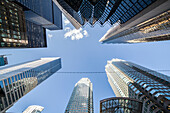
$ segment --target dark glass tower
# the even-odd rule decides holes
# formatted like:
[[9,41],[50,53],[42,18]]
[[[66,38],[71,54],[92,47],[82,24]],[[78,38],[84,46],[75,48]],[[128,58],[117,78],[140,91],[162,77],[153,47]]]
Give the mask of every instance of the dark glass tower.
[[62,29],[62,16],[61,12],[58,8],[52,1],[53,0],[34,0],[36,1],[28,0],[1,0],[0,3],[0,48],[34,48],[47,47],[46,34],[46,29],[53,30],[58,30]]
[[33,61],[20,64],[7,67],[3,68],[0,69],[0,112],[4,112],[8,109],[17,101],[22,97],[29,92],[38,85],[49,77],[61,68],[61,60],[59,57],[55,57],[53,58],[42,58],[38,60]]
[[112,25],[118,21],[122,24],[126,23],[128,21],[138,14],[146,8],[154,3],[157,0],[56,0],[56,4],[57,4],[59,8],[66,16],[76,28],[79,28],[87,23],[94,27],[95,23],[99,23],[102,27],[107,21],[110,25]]
[[152,70],[143,67],[136,64],[119,59],[114,59],[110,61],[109,60],[105,68],[106,72],[110,85],[115,93],[116,97],[127,97],[137,99],[142,101],[143,103],[142,113],[169,113],[170,111],[170,77]]
[[19,5],[12,3],[7,0],[1,0],[0,3],[0,47],[27,47],[28,43],[28,40],[26,34],[26,26],[24,13],[22,9]]
[[41,26],[50,30],[58,30],[62,29],[62,17],[61,12],[58,8],[53,2],[52,0],[10,0],[12,1],[24,8],[23,9],[25,14],[25,18],[30,21],[38,25],[42,25]]

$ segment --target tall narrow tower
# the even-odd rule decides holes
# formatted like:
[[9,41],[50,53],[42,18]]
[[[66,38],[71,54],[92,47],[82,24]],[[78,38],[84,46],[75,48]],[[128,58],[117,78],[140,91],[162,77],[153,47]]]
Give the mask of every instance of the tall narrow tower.
[[53,58],[42,58],[38,60],[33,61],[15,65],[6,67],[0,69],[0,112],[4,112],[9,108],[17,101],[26,94],[38,85],[49,77],[61,68],[61,60],[59,57],[55,57]]
[[65,111],[65,113],[74,113],[72,112],[77,113],[93,113],[93,89],[91,81],[87,78],[83,78],[81,79],[76,83],[73,91],[69,101],[67,107]]
[[105,69],[107,74],[108,80],[114,92],[117,97],[127,97],[137,99],[142,101],[143,103],[143,113],[169,113],[170,111],[170,77],[157,72],[138,65],[124,60],[118,59],[114,59],[110,61],[109,60],[105,68],[107,69]]

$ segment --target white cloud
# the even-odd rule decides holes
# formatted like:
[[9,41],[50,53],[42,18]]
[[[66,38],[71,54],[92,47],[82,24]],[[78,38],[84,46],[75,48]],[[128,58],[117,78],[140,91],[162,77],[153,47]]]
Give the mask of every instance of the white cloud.
[[71,27],[66,27],[65,29],[66,33],[64,35],[65,38],[69,38],[70,36],[71,40],[78,40],[83,38],[84,36],[87,37],[88,35],[87,31],[82,29],[83,28],[78,29],[78,30],[74,28],[74,29],[69,28]]
[[85,29],[83,32],[86,37],[88,36],[88,33]]
[[69,24],[70,22],[67,18],[66,20],[65,18],[64,23],[65,26]]
[[51,38],[54,36],[52,34],[48,34],[48,37]]
[[77,29],[70,27],[70,25],[71,25],[69,20],[65,18],[64,21],[64,27],[65,25],[64,31],[67,33],[64,34],[64,38],[71,38],[71,40],[78,40],[83,38],[84,37],[88,37],[88,32],[87,31],[82,29],[83,28]]

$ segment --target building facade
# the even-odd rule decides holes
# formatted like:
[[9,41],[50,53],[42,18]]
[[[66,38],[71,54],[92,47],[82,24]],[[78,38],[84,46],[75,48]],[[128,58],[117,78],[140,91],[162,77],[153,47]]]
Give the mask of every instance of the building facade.
[[67,107],[65,111],[65,113],[93,113],[93,87],[91,81],[87,78],[83,78],[81,79],[76,83],[73,91],[69,101]]
[[8,1],[9,0],[1,0],[0,3],[0,47],[26,47],[28,44],[28,40],[26,34],[26,26],[24,13],[21,7],[18,5]]
[[38,48],[47,47],[46,34],[46,29],[53,30],[58,30],[62,29],[62,13],[54,3],[52,0],[38,0],[34,1],[28,0],[30,1],[18,0],[1,0],[0,3],[0,48]]
[[[131,15],[131,13],[136,12],[136,14],[131,18],[126,21],[127,22],[122,23],[122,22],[124,18],[122,16],[122,19],[119,18],[119,23],[118,21],[116,22],[120,24],[119,25],[115,25],[108,30],[107,32],[99,41],[103,43],[114,43],[112,44],[119,43],[132,43],[149,42],[160,41],[169,40],[170,38],[170,6],[169,8],[170,1],[168,0],[157,0],[148,6],[145,5],[152,2],[149,0],[139,0],[134,5],[132,0],[130,4],[124,5],[124,7],[129,10],[126,11],[129,13],[124,16]],[[133,4],[132,7],[137,7],[132,10],[130,6],[131,3]],[[137,11],[142,8],[140,7],[146,7],[140,11]],[[125,0],[126,4],[129,0]],[[119,15],[123,11],[119,11]],[[135,1],[137,0],[133,0]]]
[[44,107],[37,105],[32,105],[28,107],[23,113],[41,113],[44,109]]
[[98,23],[98,24],[102,26],[106,23],[108,23],[111,25],[112,25],[118,21],[120,20],[120,23],[123,24],[130,20],[131,19],[149,6],[153,4],[157,1],[160,1],[158,0],[139,0],[141,1],[135,0],[54,0],[59,8],[68,19],[77,29],[83,26],[87,23],[91,26],[93,26]]
[[136,64],[119,59],[114,59],[112,60],[107,62],[107,64],[105,67],[106,72],[110,85],[115,93],[116,97],[127,97],[137,99],[143,102],[143,107],[142,109],[143,113],[166,113],[170,112],[170,77],[152,70],[143,67]]
[[38,60],[33,61],[20,64],[6,67],[0,69],[0,112],[4,112],[9,108],[22,97],[38,85],[49,77],[61,68],[61,60],[59,57],[56,57],[52,58],[42,58]]
[[51,30],[58,30],[62,29],[62,17],[61,12],[58,8],[53,2],[52,0],[35,0],[37,1],[33,0],[10,0],[17,4],[21,6],[21,8],[22,6],[25,14],[25,17],[27,20],[32,22],[38,25],[40,25],[45,28]]
[[114,98],[109,98],[101,100],[100,103],[100,113],[142,113],[142,104],[143,106],[142,102],[136,99],[132,99],[127,97],[112,97]]

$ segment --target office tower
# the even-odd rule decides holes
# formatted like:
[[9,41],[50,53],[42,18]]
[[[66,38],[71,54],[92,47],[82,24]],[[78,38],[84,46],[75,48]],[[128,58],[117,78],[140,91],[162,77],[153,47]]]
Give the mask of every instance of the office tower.
[[27,46],[28,42],[25,32],[26,32],[26,27],[24,13],[22,10],[22,6],[21,8],[19,5],[11,3],[11,2],[5,0],[1,0],[0,3],[0,47],[23,47]]
[[44,107],[37,105],[32,105],[28,107],[23,113],[41,113],[44,109]]
[[65,113],[93,113],[93,87],[91,81],[87,78],[83,78],[81,79],[76,83],[73,91],[69,101],[67,107],[65,111]]
[[62,16],[61,12],[58,8],[52,1],[53,0],[38,0],[34,1],[14,0],[1,0],[0,3],[0,15],[1,13],[0,20],[0,48],[38,48],[47,47],[46,34],[46,29],[53,30],[58,30],[62,29]]
[[101,100],[100,103],[100,113],[142,113],[142,102],[136,99],[132,99],[125,97],[112,97],[114,98],[109,98]]
[[40,25],[45,28],[51,30],[58,30],[62,29],[62,17],[61,12],[58,8],[53,2],[52,0],[32,0],[34,1],[29,0],[25,1],[26,0],[10,0],[17,4],[19,4],[22,8],[23,6],[24,14],[25,12],[25,17],[27,20],[32,22],[38,25]]
[[166,113],[170,112],[170,77],[152,70],[146,68],[130,62],[124,61],[126,60],[116,59],[112,59],[112,60],[107,62],[107,64],[105,68],[109,83],[113,90],[117,98],[118,97],[127,97],[137,99],[142,101],[143,103],[143,113]]
[[9,108],[17,101],[26,94],[38,85],[49,77],[61,68],[61,59],[58,57],[50,58],[42,58],[38,60],[28,62],[15,65],[6,67],[0,69],[0,112],[4,112]]
[[[127,2],[128,4],[124,5],[127,10],[128,8],[127,12],[130,14],[125,14],[124,17],[125,17],[128,15],[130,15],[135,12],[135,16],[130,19],[124,23],[123,24],[121,18],[115,23],[99,41],[103,43],[114,43],[112,44],[119,43],[132,43],[149,42],[160,41],[169,40],[170,38],[170,34],[169,36],[170,30],[170,6],[169,8],[170,1],[168,0],[157,0],[153,3],[151,5],[147,6],[145,5],[151,2],[150,0],[141,0],[134,4],[134,7],[133,5],[131,10],[130,5],[130,4],[137,0],[130,1],[129,0],[125,0],[126,4]],[[140,11],[141,12],[137,11],[141,9],[141,7],[142,7],[146,7],[146,8]],[[121,15],[120,13],[117,14]],[[136,12],[138,12],[140,13],[136,13]],[[122,19],[124,19],[123,16]],[[132,8],[135,7],[134,9]]]
[[8,64],[7,56],[6,58],[5,55],[0,55],[0,66],[3,66]]
[[[124,24],[130,20],[132,21],[133,17],[137,18],[136,17],[137,13],[138,14],[140,15],[146,13],[146,10],[144,9],[147,9],[147,12],[153,9],[163,3],[167,1],[169,0],[166,0],[122,0],[54,0],[54,1],[59,8],[68,19],[73,25],[74,27],[78,29],[79,28],[87,23],[92,26],[93,26],[97,23],[101,25],[102,27],[105,23],[109,23],[111,25],[115,24],[118,20],[122,24]],[[161,8],[159,12],[158,10],[158,14],[163,10]],[[149,9],[147,8],[150,7]]]

